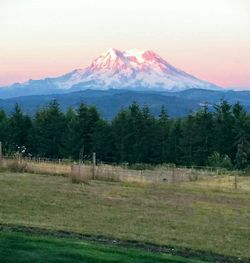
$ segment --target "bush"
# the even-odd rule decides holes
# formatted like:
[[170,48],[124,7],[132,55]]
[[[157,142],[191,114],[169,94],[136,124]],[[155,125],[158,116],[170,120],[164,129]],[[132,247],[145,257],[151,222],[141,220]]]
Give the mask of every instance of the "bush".
[[21,162],[18,160],[13,160],[12,162],[7,165],[7,169],[12,172],[19,172],[21,173],[27,171],[27,163],[23,162]]
[[233,165],[232,166],[232,162],[229,156],[225,154],[223,155],[217,152],[214,152],[213,154],[208,157],[208,161],[207,162],[208,166],[221,168],[232,169]]
[[250,165],[248,165],[244,170],[245,177],[246,176],[250,176]]

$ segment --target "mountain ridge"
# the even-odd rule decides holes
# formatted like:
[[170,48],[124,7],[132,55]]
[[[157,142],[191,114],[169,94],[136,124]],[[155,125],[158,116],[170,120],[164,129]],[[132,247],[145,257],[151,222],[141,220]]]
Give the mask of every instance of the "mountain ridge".
[[16,102],[20,105],[24,112],[30,115],[34,115],[37,110],[42,108],[55,99],[59,102],[61,108],[64,112],[70,107],[76,109],[80,103],[84,103],[88,105],[95,105],[104,118],[110,120],[123,108],[127,108],[135,101],[141,106],[147,105],[155,116],[159,114],[162,106],[164,106],[170,116],[177,117],[184,116],[191,112],[199,109],[206,103],[211,111],[213,109],[213,105],[224,99],[228,101],[228,103],[232,104],[238,101],[250,112],[250,91],[216,91],[197,89],[191,89],[177,92],[161,91],[143,91],[123,90],[112,89],[108,90],[87,90],[61,94],[33,95],[6,99],[0,99],[0,108],[4,109],[8,114],[12,112]]

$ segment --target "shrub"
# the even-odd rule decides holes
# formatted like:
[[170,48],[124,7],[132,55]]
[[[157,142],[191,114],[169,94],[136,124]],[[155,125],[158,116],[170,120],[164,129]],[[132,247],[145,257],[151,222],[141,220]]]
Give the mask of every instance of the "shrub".
[[208,157],[208,161],[207,162],[209,166],[214,167],[224,168],[228,169],[232,169],[233,165],[232,166],[232,162],[229,156],[225,154],[223,155],[217,152],[214,152],[213,154]]
[[19,172],[21,173],[27,171],[27,163],[23,162],[21,162],[18,160],[14,160],[7,165],[7,169],[11,171],[12,172]]
[[244,170],[244,174],[247,176],[250,176],[250,165],[248,165]]

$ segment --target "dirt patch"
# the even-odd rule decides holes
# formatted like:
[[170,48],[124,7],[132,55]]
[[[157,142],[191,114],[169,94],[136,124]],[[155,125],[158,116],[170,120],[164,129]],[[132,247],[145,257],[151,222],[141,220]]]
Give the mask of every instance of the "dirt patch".
[[0,231],[13,232],[25,233],[35,235],[44,235],[53,237],[66,238],[72,238],[81,240],[92,241],[97,242],[102,244],[120,246],[118,247],[133,248],[140,249],[148,252],[159,253],[166,253],[187,258],[197,259],[210,262],[225,263],[235,263],[239,262],[244,263],[250,263],[250,259],[239,258],[235,257],[230,257],[223,255],[199,250],[195,250],[183,247],[178,247],[163,245],[159,245],[147,242],[145,243],[133,240],[125,240],[117,239],[110,237],[99,235],[89,235],[83,234],[67,231],[57,230],[59,231],[54,231],[36,227],[29,227],[16,225],[6,224],[0,224]]

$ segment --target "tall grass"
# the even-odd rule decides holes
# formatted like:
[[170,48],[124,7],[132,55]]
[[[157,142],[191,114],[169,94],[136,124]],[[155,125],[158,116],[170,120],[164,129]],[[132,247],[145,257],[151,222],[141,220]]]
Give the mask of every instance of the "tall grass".
[[233,177],[237,172],[237,175],[243,175],[236,171],[228,171],[224,169],[217,169],[206,167],[194,167],[190,168],[184,167],[175,167],[175,165],[170,164],[156,165],[158,166],[137,164],[132,166],[124,165],[116,165],[100,164],[95,167],[95,172],[92,164],[73,165],[69,164],[71,163],[42,161],[39,159],[36,161],[33,160],[16,158],[17,159],[11,159],[3,158],[1,164],[0,169],[6,169],[13,172],[27,172],[41,174],[59,175],[68,176],[73,183],[87,183],[89,180],[94,179],[105,181],[116,181],[146,183],[176,183],[192,181],[198,181],[206,179],[210,177],[216,177],[220,178],[228,176]]
[[6,169],[13,172],[26,172],[42,174],[61,175],[69,176],[71,171],[70,165],[68,164],[62,164],[47,162],[38,162],[20,159],[3,159],[1,163],[1,169]]

